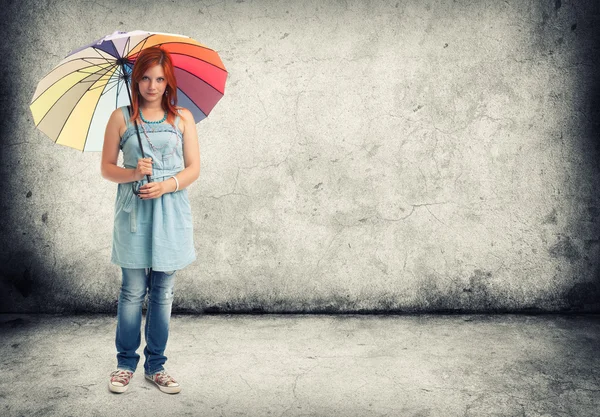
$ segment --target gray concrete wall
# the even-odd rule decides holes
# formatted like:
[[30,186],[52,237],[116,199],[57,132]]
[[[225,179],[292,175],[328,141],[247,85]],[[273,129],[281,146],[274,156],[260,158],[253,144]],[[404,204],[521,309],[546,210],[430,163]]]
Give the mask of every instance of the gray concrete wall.
[[229,72],[226,95],[198,129],[202,164],[200,179],[188,189],[193,208],[197,262],[178,273],[174,311],[438,311],[442,310],[515,311],[600,311],[598,157],[598,37],[592,32],[600,17],[600,8],[595,1],[316,1],[133,2],[106,0],[99,2],[5,2],[4,8],[12,18],[3,23],[2,131],[0,288],[3,312],[115,311],[121,270],[110,262],[113,211],[117,185],[99,176],[100,153],[82,153],[54,144],[34,127],[28,106],[38,81],[72,49],[117,30],[139,29],[186,34],[218,50]]

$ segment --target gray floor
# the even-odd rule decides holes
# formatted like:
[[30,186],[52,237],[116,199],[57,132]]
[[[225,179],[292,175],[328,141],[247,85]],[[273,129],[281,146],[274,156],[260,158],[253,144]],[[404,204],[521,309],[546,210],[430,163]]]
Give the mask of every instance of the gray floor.
[[165,395],[143,378],[143,343],[138,351],[142,356],[129,390],[122,395],[108,392],[108,376],[116,364],[114,341],[116,316],[0,315],[3,376],[0,380],[0,416],[181,416],[600,416],[600,316],[434,315],[408,316],[235,316],[173,316],[166,354],[169,358],[166,367],[183,386],[181,394]]

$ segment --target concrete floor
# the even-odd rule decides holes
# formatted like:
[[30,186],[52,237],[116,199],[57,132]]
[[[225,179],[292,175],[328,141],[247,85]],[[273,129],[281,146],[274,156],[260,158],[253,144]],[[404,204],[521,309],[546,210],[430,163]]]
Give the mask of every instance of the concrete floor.
[[165,395],[143,377],[143,343],[138,351],[142,357],[128,391],[121,395],[108,392],[108,375],[116,365],[114,341],[117,316],[0,315],[3,376],[0,380],[0,416],[11,416],[270,416],[600,416],[600,316],[433,315],[389,316],[351,316],[267,315],[261,316],[213,315],[193,316],[173,315],[166,355],[170,358],[165,366],[182,385],[181,394]]

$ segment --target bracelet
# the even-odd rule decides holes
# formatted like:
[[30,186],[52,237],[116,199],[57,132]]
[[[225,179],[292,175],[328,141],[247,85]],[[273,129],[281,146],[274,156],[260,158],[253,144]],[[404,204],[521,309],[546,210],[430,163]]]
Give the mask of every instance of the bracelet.
[[178,179],[174,176],[170,177],[174,179],[175,179],[176,184],[176,188],[174,192],[177,192],[179,189],[179,184]]

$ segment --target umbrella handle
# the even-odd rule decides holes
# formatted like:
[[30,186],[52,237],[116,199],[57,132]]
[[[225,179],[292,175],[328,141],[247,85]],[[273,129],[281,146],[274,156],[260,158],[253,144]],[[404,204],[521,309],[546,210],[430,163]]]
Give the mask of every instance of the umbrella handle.
[[[139,131],[139,129],[136,118],[135,120],[134,118],[135,128],[136,126],[136,132],[141,153],[142,153],[142,157],[145,158],[145,154],[143,148],[141,138]],[[135,182],[133,182],[132,185],[132,190],[135,195],[139,195],[139,191],[137,190],[135,186]],[[146,175],[146,176],[148,183],[152,182],[150,175]],[[129,112],[131,114],[132,114],[132,110],[130,106],[128,106]]]
[[[141,139],[137,122],[137,120],[135,120],[136,131],[138,139],[138,141],[142,155],[142,158],[145,158],[145,154],[143,148]],[[146,175],[147,181],[148,183],[152,182],[151,176],[150,175]]]
[[[140,149],[142,156],[142,158],[145,158],[145,154],[143,148],[141,138],[139,131],[139,128],[137,123],[137,119],[134,119],[135,126],[136,128],[136,132]],[[152,182],[150,175],[146,175],[148,183]],[[128,108],[131,115],[132,111],[131,106],[128,106]]]

